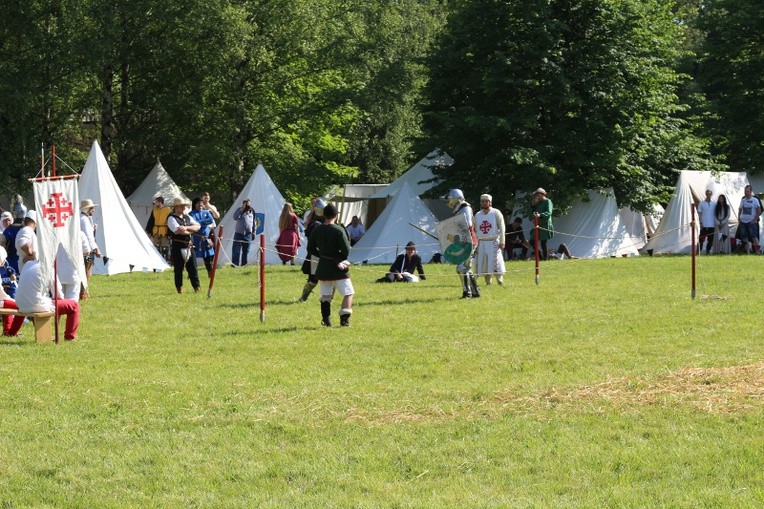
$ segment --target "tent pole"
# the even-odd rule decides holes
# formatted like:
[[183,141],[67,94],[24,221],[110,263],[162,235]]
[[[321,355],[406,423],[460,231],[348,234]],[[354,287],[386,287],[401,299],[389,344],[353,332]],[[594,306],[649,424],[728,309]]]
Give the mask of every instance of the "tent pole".
[[217,266],[220,250],[222,245],[221,240],[223,232],[223,228],[221,225],[218,229],[218,234],[216,238],[215,248],[215,252],[213,260],[212,272],[210,276],[210,280],[208,290],[208,298],[211,298]]
[[696,248],[695,225],[696,227],[695,218],[695,209],[694,204],[691,203],[691,221],[690,225],[692,230],[691,235],[691,298],[694,300],[696,296]]
[[260,320],[262,324],[265,320],[265,252],[265,236],[264,231],[260,236]]
[[535,282],[537,286],[540,284],[539,258],[539,235],[538,228],[539,230],[538,221],[538,215],[534,215],[534,243],[535,265]]

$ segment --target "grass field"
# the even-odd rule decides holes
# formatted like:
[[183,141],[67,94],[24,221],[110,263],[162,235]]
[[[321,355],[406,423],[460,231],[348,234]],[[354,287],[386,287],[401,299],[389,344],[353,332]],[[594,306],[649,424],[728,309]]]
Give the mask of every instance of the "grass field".
[[82,303],[80,336],[77,342],[37,346],[30,324],[21,329],[25,337],[0,339],[0,507],[122,508],[127,507],[403,508],[582,507],[764,507],[764,343],[761,330],[763,294],[759,283],[764,257],[700,257],[697,299],[691,300],[689,257],[553,261],[542,263],[541,285],[535,286],[532,262],[512,262],[504,286],[482,286],[483,297],[464,302],[451,265],[427,265],[428,280],[418,284],[373,284],[385,268],[366,266],[351,269],[357,294],[351,328],[322,329],[316,293],[305,305],[297,302],[305,277],[294,267],[267,267],[267,321],[260,323],[256,268],[221,269],[211,300],[204,293],[175,295],[171,272],[94,277],[90,299]]

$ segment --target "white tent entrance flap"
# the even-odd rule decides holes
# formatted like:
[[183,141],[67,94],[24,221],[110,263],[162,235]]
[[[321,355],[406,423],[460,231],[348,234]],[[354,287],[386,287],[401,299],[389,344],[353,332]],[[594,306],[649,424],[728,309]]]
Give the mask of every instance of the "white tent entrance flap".
[[[404,252],[405,245],[411,240],[416,244],[418,253],[424,262],[429,261],[435,253],[439,251],[436,229],[437,220],[421,199],[415,194],[412,188],[408,183],[404,183],[378,218],[363,237],[351,249],[349,260],[354,263],[365,262],[372,264],[391,264],[395,259],[397,255]],[[420,230],[432,233],[430,235]],[[411,227],[413,223],[417,228]]]
[[144,231],[144,226],[139,223],[118,186],[98,143],[94,141],[79,181],[79,199],[90,199],[99,205],[95,208],[94,222],[97,226],[96,233],[96,240],[103,257],[95,261],[94,274],[115,274],[129,272],[133,270],[163,270],[169,267]]

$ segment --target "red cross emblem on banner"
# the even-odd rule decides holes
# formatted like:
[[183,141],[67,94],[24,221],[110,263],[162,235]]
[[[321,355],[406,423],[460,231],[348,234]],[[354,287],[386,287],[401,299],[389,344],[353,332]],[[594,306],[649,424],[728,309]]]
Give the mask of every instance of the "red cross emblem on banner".
[[47,201],[42,207],[42,213],[56,228],[65,226],[65,223],[67,219],[71,218],[74,212],[71,202],[67,200],[62,193],[52,193]]
[[480,224],[479,228],[480,230],[483,234],[487,234],[492,228],[492,224],[489,221],[485,220]]

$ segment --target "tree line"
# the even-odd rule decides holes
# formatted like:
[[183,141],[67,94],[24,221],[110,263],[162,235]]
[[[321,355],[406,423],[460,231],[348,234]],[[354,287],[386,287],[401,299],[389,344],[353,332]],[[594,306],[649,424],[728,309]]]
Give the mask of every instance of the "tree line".
[[449,153],[456,162],[452,167],[435,169],[446,180],[434,193],[457,186],[473,197],[487,187],[496,195],[511,197],[516,189],[549,188],[563,205],[592,188],[613,186],[621,203],[641,207],[664,198],[680,169],[762,171],[764,105],[763,6],[759,0],[387,0],[383,2],[336,0],[30,0],[3,6],[0,17],[0,187],[8,193],[23,189],[39,167],[40,147],[56,144],[60,156],[79,171],[93,140],[97,138],[123,191],[129,195],[159,159],[181,188],[192,193],[207,190],[225,207],[262,162],[281,191],[300,208],[332,184],[389,182],[435,146]]

